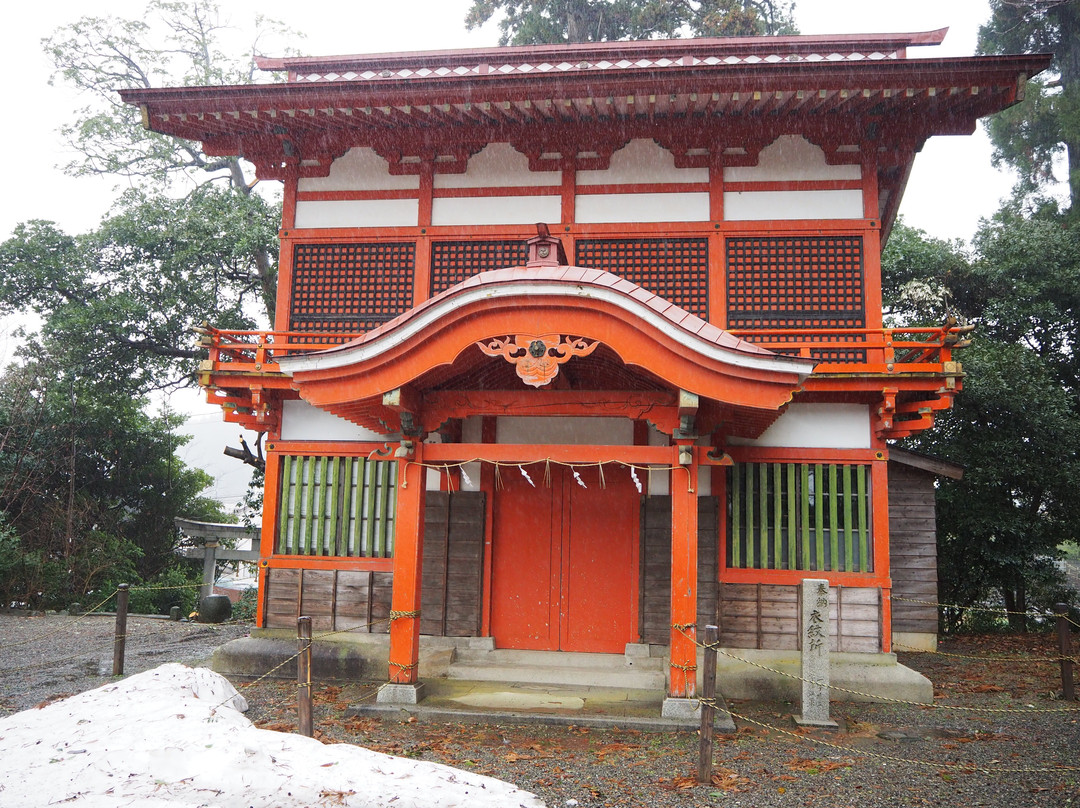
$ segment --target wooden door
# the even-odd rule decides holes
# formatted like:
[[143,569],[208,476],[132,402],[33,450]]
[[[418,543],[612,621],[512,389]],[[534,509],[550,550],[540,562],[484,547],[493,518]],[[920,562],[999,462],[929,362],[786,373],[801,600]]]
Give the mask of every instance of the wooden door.
[[512,469],[502,471],[503,487],[495,495],[494,518],[491,628],[498,648],[622,653],[627,642],[637,642],[639,496],[627,473],[620,466],[606,472],[603,488],[597,467],[577,468],[582,486],[568,467],[552,466],[550,488],[534,473],[535,487]]

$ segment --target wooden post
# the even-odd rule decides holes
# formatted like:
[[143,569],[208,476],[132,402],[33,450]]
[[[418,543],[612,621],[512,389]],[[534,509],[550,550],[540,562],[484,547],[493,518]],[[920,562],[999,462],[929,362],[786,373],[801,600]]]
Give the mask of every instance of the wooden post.
[[715,709],[718,626],[708,624],[704,629],[704,656],[701,707],[701,717],[698,770],[698,782],[707,784],[711,781],[713,758],[713,744]]
[[678,465],[679,449],[692,449],[688,444],[674,446],[675,467],[671,475],[672,522],[671,579],[670,689],[668,695],[672,699],[691,699],[696,695],[697,583],[698,568],[697,560],[698,524],[697,493],[697,465]]
[[1071,631],[1068,619],[1068,605],[1064,603],[1057,603],[1054,607],[1056,614],[1056,627],[1059,647],[1063,700],[1075,700],[1075,695],[1071,641]]
[[300,616],[297,621],[298,629],[298,645],[299,655],[297,661],[298,700],[298,713],[299,733],[308,737],[313,737],[312,699],[311,692],[311,652],[312,622],[309,616]]
[[[389,680],[390,685],[408,685],[414,692],[418,685],[418,675],[423,537],[426,496],[426,469],[421,465],[423,444],[417,442],[413,458],[398,459],[398,478],[393,561],[393,582],[390,629]],[[383,687],[379,695],[384,701],[394,698],[404,698],[411,701],[410,695]]]
[[124,672],[124,664],[129,596],[129,585],[125,583],[118,584],[116,620],[115,624],[113,658],[113,676],[121,676]]

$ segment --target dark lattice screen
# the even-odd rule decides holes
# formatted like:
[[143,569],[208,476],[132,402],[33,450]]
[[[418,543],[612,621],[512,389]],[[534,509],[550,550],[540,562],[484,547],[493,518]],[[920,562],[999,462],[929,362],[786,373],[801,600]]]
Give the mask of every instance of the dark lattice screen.
[[[866,327],[862,238],[857,236],[830,237],[778,237],[728,238],[726,242],[728,325],[731,330],[772,329],[829,330]],[[863,352],[833,349],[810,352],[818,360],[861,361]],[[769,336],[769,341],[796,341],[807,337]],[[831,341],[847,341],[841,335],[822,336]]]
[[349,333],[369,330],[412,307],[415,243],[365,243],[360,244],[299,244],[294,248],[290,330],[332,333]]
[[509,267],[522,266],[527,260],[527,247],[524,240],[516,241],[459,241],[435,242],[432,246],[431,275],[431,292],[433,296],[468,278],[481,272]]
[[702,238],[687,239],[581,240],[576,243],[575,265],[604,270],[626,279],[692,313],[703,319],[708,318],[708,242]]

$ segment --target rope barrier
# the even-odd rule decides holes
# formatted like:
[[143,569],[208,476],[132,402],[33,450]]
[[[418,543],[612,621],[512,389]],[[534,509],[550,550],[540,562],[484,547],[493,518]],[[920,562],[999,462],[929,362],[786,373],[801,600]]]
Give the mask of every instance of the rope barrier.
[[[1007,708],[973,707],[933,703],[929,704],[914,702],[842,687],[829,683],[828,686],[830,690],[851,695],[858,695],[876,702],[899,704],[918,707],[922,709],[943,709],[968,712],[989,713],[1020,713],[1025,714],[1048,713],[1080,712],[1080,708]],[[777,669],[743,658],[724,650],[717,644],[705,645],[687,636],[700,648],[712,648],[718,653],[728,658],[777,675],[816,686],[820,686],[822,682],[814,680],[808,680],[801,676]]]
[[391,610],[389,616],[389,621],[392,622],[399,619],[418,618],[421,616],[420,610],[404,611]]
[[891,594],[889,596],[891,600],[952,609],[1011,615],[1045,618],[1055,618],[1062,617],[1075,627],[1080,628],[1080,623],[1076,622],[1067,614],[1063,613],[1028,611],[1013,611],[1005,609],[992,607],[964,606],[957,604],[948,604],[904,597]]
[[114,590],[110,594],[97,604],[89,609],[87,609],[81,617],[72,623],[57,628],[57,629],[36,636],[13,642],[4,643],[6,648],[15,647],[32,643],[63,633],[73,631],[75,627],[84,622],[86,618],[95,612],[107,603],[111,598],[117,594],[119,590]]
[[942,761],[928,761],[889,755],[837,744],[777,727],[731,711],[731,716],[747,723],[803,741],[813,743],[836,750],[867,757],[938,769],[943,767],[964,771],[988,774],[1011,773],[1058,773],[1080,771],[1080,767],[1068,766],[1044,767],[1005,767],[999,766],[992,769],[973,764],[957,763]]
[[942,651],[918,648],[893,642],[893,647],[911,653],[937,655],[954,658],[984,661],[1003,661],[1041,663],[1058,663],[1062,661],[1069,661],[1078,662],[1076,658],[1068,657],[994,656],[968,655]]

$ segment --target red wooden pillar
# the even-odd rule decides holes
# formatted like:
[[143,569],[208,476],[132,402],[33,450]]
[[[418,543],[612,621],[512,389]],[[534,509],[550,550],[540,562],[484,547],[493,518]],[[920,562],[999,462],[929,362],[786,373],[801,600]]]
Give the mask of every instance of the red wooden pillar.
[[416,441],[414,457],[399,459],[397,480],[389,659],[389,682],[400,684],[411,684],[418,681],[418,670],[424,517],[426,494],[426,471],[421,464],[423,443]]
[[889,554],[888,481],[888,464],[886,459],[879,459],[871,462],[871,502],[874,557],[874,570],[877,577],[885,582],[881,589],[881,653],[892,653],[891,571]]
[[688,465],[679,465],[680,450],[693,452],[692,441],[681,441],[674,448],[675,467],[671,475],[672,529],[671,554],[671,611],[670,670],[669,698],[693,698],[696,692],[696,649],[698,541],[697,466],[692,462]]

